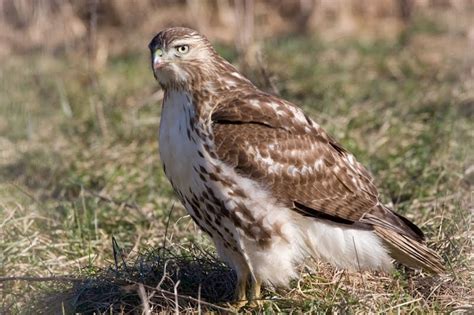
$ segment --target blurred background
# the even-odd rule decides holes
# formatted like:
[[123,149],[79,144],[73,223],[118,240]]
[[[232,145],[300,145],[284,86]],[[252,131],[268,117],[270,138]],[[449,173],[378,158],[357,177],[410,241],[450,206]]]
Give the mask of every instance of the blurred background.
[[[318,279],[305,274],[302,286],[310,291],[266,292],[267,296],[279,296],[281,301],[270,305],[270,311],[291,311],[295,306],[310,313],[314,308],[345,312],[386,312],[387,308],[405,305],[401,312],[441,312],[472,307],[469,282],[472,277],[470,231],[474,177],[474,2],[470,0],[269,0],[0,0],[0,277],[28,275],[35,277],[68,274],[87,278],[110,266],[113,259],[110,237],[116,237],[130,266],[137,262],[144,251],[152,251],[166,242],[174,254],[192,250],[193,257],[214,251],[210,241],[198,231],[177,200],[161,169],[157,139],[162,93],[151,72],[147,44],[157,32],[168,26],[189,26],[206,35],[222,55],[234,64],[259,87],[299,105],[355,155],[374,175],[384,201],[417,223],[427,234],[430,246],[439,251],[447,262],[449,275],[438,282],[417,274],[405,279],[404,272],[395,279],[364,276],[363,280],[349,275],[336,281],[337,272],[321,263]],[[55,290],[66,290],[77,304],[73,311],[91,311],[86,307],[122,307],[122,290],[102,297],[97,291],[89,292],[98,304],[81,299],[89,287],[54,286],[49,282],[0,281],[0,313],[19,312],[30,306],[32,299]],[[218,298],[202,295],[209,300]]]
[[[2,0],[0,4],[1,30],[0,56],[4,57],[13,54],[22,54],[34,51],[53,54],[88,55],[94,67],[102,68],[110,57],[142,50],[153,35],[165,27],[180,25],[197,29],[208,36],[211,41],[233,45],[242,54],[253,54],[259,42],[278,36],[313,34],[325,39],[336,39],[346,37],[394,39],[402,35],[413,23],[414,17],[432,17],[431,25],[427,24],[418,26],[434,30],[440,27],[442,21],[448,29],[467,27],[463,35],[472,39],[474,31],[472,27],[472,0],[263,0],[259,1],[247,0],[95,0],[70,1],[66,0]],[[451,15],[451,20],[446,21],[446,15]]]

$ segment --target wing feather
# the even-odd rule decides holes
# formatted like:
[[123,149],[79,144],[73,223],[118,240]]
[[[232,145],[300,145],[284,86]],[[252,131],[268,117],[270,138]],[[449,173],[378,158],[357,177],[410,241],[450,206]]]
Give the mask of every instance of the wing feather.
[[376,225],[382,226],[419,241],[423,240],[423,233],[412,224],[407,224],[408,220],[388,209],[379,202],[379,195],[370,174],[355,158],[298,108],[291,104],[268,94],[261,93],[248,95],[217,106],[212,114],[213,130],[216,152],[219,158],[244,176],[255,180],[272,192],[274,197],[281,203],[304,215],[346,224],[369,227]]

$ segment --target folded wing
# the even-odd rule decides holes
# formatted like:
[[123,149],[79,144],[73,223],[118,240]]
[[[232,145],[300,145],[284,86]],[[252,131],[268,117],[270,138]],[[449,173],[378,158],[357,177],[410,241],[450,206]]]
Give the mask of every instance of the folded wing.
[[243,176],[253,179],[271,192],[274,198],[284,205],[305,216],[375,231],[386,243],[393,257],[410,266],[421,266],[430,271],[439,272],[443,269],[439,256],[422,244],[424,236],[420,229],[407,219],[395,213],[379,202],[379,196],[370,174],[355,158],[298,108],[291,104],[268,94],[260,93],[241,97],[225,104],[219,104],[212,113],[213,130],[216,152],[219,158]]

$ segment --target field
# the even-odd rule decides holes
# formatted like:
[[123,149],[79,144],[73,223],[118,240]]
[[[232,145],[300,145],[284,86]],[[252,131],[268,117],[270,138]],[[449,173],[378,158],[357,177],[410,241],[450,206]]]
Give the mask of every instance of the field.
[[[76,54],[31,52],[4,57],[0,65],[0,313],[66,313],[168,311],[195,312],[207,310],[224,311],[233,309],[227,303],[232,295],[235,275],[217,259],[211,242],[194,224],[177,200],[161,168],[157,138],[162,94],[150,71],[147,47],[111,56],[100,70],[92,70],[88,59]],[[318,262],[314,271],[302,266],[300,279],[293,282],[289,288],[265,288],[263,308],[243,308],[249,312],[313,312],[376,313],[472,312],[472,188],[474,184],[474,64],[473,43],[468,41],[467,31],[441,14],[428,17],[418,16],[404,33],[392,39],[339,38],[331,40],[311,35],[273,37],[262,42],[263,66],[245,68],[245,73],[264,89],[274,91],[303,108],[371,170],[385,201],[419,225],[426,234],[429,245],[440,253],[446,262],[447,274],[435,276],[399,267],[393,274],[351,273]],[[238,62],[238,55],[232,44],[218,44],[218,51],[232,62]]]

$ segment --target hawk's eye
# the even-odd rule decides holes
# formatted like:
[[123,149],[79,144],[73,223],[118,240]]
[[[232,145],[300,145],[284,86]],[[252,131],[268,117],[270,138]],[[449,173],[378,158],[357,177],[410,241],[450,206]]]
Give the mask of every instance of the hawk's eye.
[[163,56],[163,52],[162,49],[159,48],[155,50],[155,56],[161,57]]
[[176,46],[176,49],[179,54],[186,54],[189,50],[189,46],[187,45],[178,45],[180,46]]

